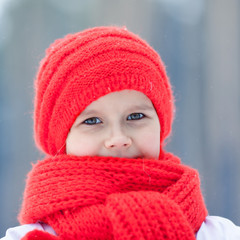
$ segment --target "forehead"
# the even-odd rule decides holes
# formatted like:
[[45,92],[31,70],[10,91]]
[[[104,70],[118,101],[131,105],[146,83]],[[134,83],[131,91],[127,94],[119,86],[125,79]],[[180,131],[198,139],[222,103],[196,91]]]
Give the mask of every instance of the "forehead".
[[151,101],[146,95],[141,92],[133,90],[121,90],[123,91],[119,91],[113,92],[103,96],[89,104],[84,111],[87,110],[98,107],[108,106],[112,106],[114,108],[119,107],[117,108],[126,107],[135,107],[133,106],[144,108],[153,108],[152,102]]
[[94,117],[98,117],[102,118],[106,117],[113,118],[123,117],[127,114],[141,112],[149,116],[154,117],[158,115],[154,107],[152,102],[146,95],[139,91],[133,90],[123,90],[109,93],[90,103],[76,118],[72,126],[78,125],[82,121],[88,118]]

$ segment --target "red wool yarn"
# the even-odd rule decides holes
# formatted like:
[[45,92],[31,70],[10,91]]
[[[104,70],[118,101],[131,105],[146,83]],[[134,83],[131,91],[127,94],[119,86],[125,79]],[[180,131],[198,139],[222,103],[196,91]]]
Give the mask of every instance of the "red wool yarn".
[[142,92],[151,100],[157,112],[161,127],[160,143],[162,148],[165,140],[171,132],[171,127],[173,119],[174,101],[170,83],[160,56],[143,40],[136,35],[123,28],[113,27],[97,27],[78,33],[68,35],[62,39],[56,40],[46,52],[46,56],[42,61],[35,82],[36,95],[35,99],[34,130],[37,146],[49,156],[35,164],[28,176],[21,210],[19,216],[20,224],[26,224],[40,222],[50,225],[55,231],[57,236],[38,230],[34,230],[25,235],[23,240],[40,240],[44,239],[53,240],[98,239],[106,240],[143,239],[194,240],[196,234],[207,215],[207,211],[200,189],[200,183],[197,171],[181,164],[179,158],[162,150],[158,160],[150,159],[134,159],[92,156],[71,156],[66,154],[65,143],[68,134],[77,116],[92,102],[109,93],[128,89]]
[[47,49],[46,55],[42,61],[35,82],[35,91],[34,133],[37,146],[49,156],[35,164],[28,176],[19,218],[20,224],[26,224],[40,222],[46,223],[56,231],[56,237],[44,231],[34,230],[26,234],[21,240],[41,240],[110,239],[145,239],[194,240],[196,234],[207,215],[207,211],[200,189],[200,183],[197,171],[181,164],[179,158],[162,150],[158,160],[150,159],[134,159],[92,156],[71,156],[66,154],[65,143],[69,131],[78,115],[92,102],[109,93],[128,89],[142,92],[151,100],[157,112],[161,127],[160,145],[162,149],[165,139],[170,135],[174,109],[174,101],[170,83],[163,63],[159,55],[143,40],[125,28],[113,27],[97,27],[73,34],[57,40]]
[[33,223],[39,221],[49,224],[57,233],[57,237],[38,231],[32,231],[23,240],[41,239],[46,234],[46,239],[59,240],[94,239],[108,240],[157,239],[180,240],[194,240],[196,233],[207,215],[207,211],[201,194],[199,178],[197,171],[181,164],[179,159],[171,154],[165,154],[161,160],[147,159],[131,159],[107,157],[84,157],[70,156],[65,154],[39,161],[33,168],[28,177],[22,208],[19,217],[21,224]]
[[143,40],[136,35],[123,28],[115,27],[97,27],[73,34],[68,35],[62,39],[57,40],[47,49],[45,58],[42,60],[35,83],[36,96],[35,101],[34,126],[35,138],[38,147],[46,153],[50,155],[54,155],[58,153],[65,153],[65,141],[69,131],[77,116],[92,102],[100,97],[112,92],[130,89],[142,92],[151,100],[155,108],[159,118],[161,127],[161,148],[165,138],[170,134],[174,107],[171,86],[167,77],[164,65],[158,54]]

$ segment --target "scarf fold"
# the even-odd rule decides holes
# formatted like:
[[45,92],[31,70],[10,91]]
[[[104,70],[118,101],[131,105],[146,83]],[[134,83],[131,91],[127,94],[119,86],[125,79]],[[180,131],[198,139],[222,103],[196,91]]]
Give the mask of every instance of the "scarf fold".
[[[107,157],[78,157],[66,155],[62,155],[39,161],[28,175],[23,204],[19,217],[20,224],[34,223],[40,221],[48,224],[54,229],[58,236],[51,239],[172,239],[195,239],[195,234],[199,229],[207,214],[200,188],[200,183],[197,171],[181,164],[179,159],[171,154],[165,154],[161,160],[145,159],[131,159]],[[23,239],[44,239],[36,231]],[[46,239],[50,239],[46,234]]]

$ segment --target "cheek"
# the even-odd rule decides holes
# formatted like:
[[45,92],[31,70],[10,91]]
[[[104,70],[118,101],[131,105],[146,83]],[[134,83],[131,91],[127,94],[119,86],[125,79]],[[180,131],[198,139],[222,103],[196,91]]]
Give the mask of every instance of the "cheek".
[[143,154],[145,158],[152,158],[157,159],[159,158],[160,150],[160,130],[159,130],[159,134],[157,134],[158,131],[151,131],[143,132],[139,138],[137,138],[141,141],[138,141],[138,145],[140,149],[139,149]]
[[66,153],[71,155],[80,156],[93,156],[98,155],[98,151],[99,151],[98,147],[99,145],[97,142],[97,138],[94,138],[87,136],[82,135],[80,136],[72,134],[69,134],[69,135],[66,141]]

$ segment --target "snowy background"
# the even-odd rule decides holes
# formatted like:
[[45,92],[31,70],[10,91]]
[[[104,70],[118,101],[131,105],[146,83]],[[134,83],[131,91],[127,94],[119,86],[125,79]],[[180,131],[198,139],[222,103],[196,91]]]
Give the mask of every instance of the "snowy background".
[[114,25],[125,26],[145,39],[158,51],[166,65],[168,74],[174,87],[177,109],[172,136],[169,140],[168,149],[181,157],[182,161],[199,170],[202,182],[202,189],[210,215],[217,215],[227,217],[240,226],[240,92],[240,0],[234,0],[134,0],[41,0],[37,1],[29,0],[0,0],[0,179],[0,237],[4,235],[7,228],[18,225],[17,216],[22,199],[26,175],[31,168],[31,163],[44,157],[35,147],[33,139],[32,115],[33,109],[33,81],[39,62],[44,55],[45,49],[57,38],[62,37],[68,33],[75,32],[91,27],[103,25]]

